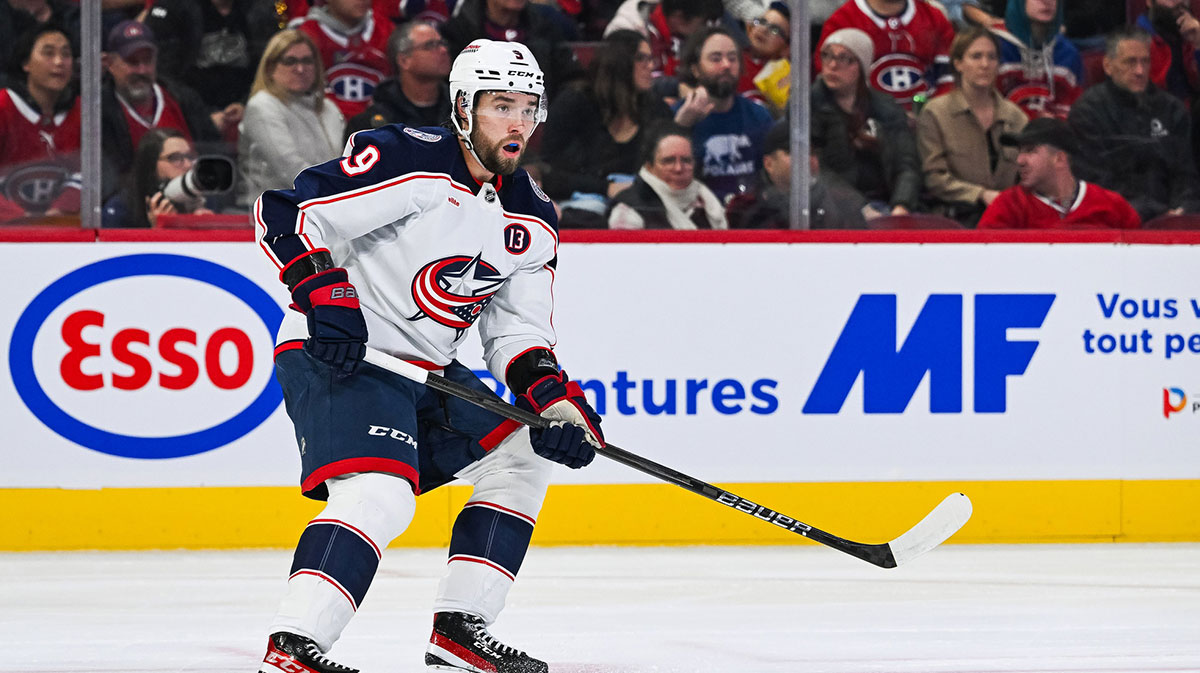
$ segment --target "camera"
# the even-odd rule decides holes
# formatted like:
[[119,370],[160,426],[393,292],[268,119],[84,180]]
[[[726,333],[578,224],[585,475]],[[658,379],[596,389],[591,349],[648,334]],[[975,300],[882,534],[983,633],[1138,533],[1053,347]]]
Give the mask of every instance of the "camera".
[[162,188],[163,195],[184,212],[189,212],[204,206],[204,197],[211,194],[219,194],[231,189],[234,181],[235,167],[231,160],[222,156],[210,155],[198,157],[192,167],[186,172],[168,181]]

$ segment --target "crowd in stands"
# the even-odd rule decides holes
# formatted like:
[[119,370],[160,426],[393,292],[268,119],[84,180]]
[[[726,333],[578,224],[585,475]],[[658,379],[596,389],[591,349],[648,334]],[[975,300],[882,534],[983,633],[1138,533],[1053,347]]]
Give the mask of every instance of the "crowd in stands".
[[[791,4],[777,0],[102,0],[101,185],[104,227],[150,227],[165,213],[244,213],[263,190],[287,188],[301,169],[339,156],[350,133],[394,123],[423,127],[443,125],[451,115],[447,76],[456,53],[476,38],[526,43],[546,74],[549,117],[532,140],[523,164],[558,206],[562,228],[789,229],[791,170],[789,123]],[[859,229],[914,212],[940,216],[967,228],[1139,227],[1165,215],[1200,213],[1200,0],[1068,3],[1063,0],[813,0],[810,109],[808,227]],[[80,0],[0,0],[0,223],[79,213]],[[223,157],[236,179],[198,195],[181,198],[168,186],[207,157]]]

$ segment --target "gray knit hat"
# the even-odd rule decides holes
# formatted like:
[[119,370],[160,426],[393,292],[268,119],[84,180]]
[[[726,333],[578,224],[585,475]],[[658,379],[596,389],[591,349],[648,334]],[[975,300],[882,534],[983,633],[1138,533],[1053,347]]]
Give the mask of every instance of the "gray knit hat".
[[822,49],[825,45],[836,44],[842,46],[849,50],[858,58],[863,72],[867,73],[874,62],[874,46],[871,37],[862,30],[855,28],[843,28],[831,33],[822,44]]

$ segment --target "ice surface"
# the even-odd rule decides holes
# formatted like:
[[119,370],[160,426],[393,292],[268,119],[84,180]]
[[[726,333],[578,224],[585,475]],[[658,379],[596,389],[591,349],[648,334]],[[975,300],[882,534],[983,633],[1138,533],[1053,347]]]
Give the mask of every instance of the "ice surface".
[[[551,673],[785,673],[987,673],[1200,671],[1200,544],[943,546],[906,566],[888,571],[821,547],[533,548],[493,634],[551,663]],[[256,671],[265,646],[266,630],[284,585],[291,551],[275,551],[0,554],[0,670],[28,673],[75,672]],[[367,673],[419,673],[431,619],[429,608],[445,559],[445,551],[395,549],[387,551],[369,596],[330,656]]]

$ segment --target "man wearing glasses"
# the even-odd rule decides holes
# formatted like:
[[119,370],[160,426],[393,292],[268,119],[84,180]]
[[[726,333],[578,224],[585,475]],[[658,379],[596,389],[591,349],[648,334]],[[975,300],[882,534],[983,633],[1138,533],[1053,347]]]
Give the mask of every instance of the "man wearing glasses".
[[346,135],[365,129],[377,128],[386,124],[397,123],[415,127],[438,126],[448,119],[451,111],[447,80],[451,65],[447,42],[442,39],[434,24],[424,21],[413,21],[401,25],[394,30],[388,41],[388,59],[397,75],[381,81],[375,91],[371,105],[362,113],[350,119],[347,124]]

